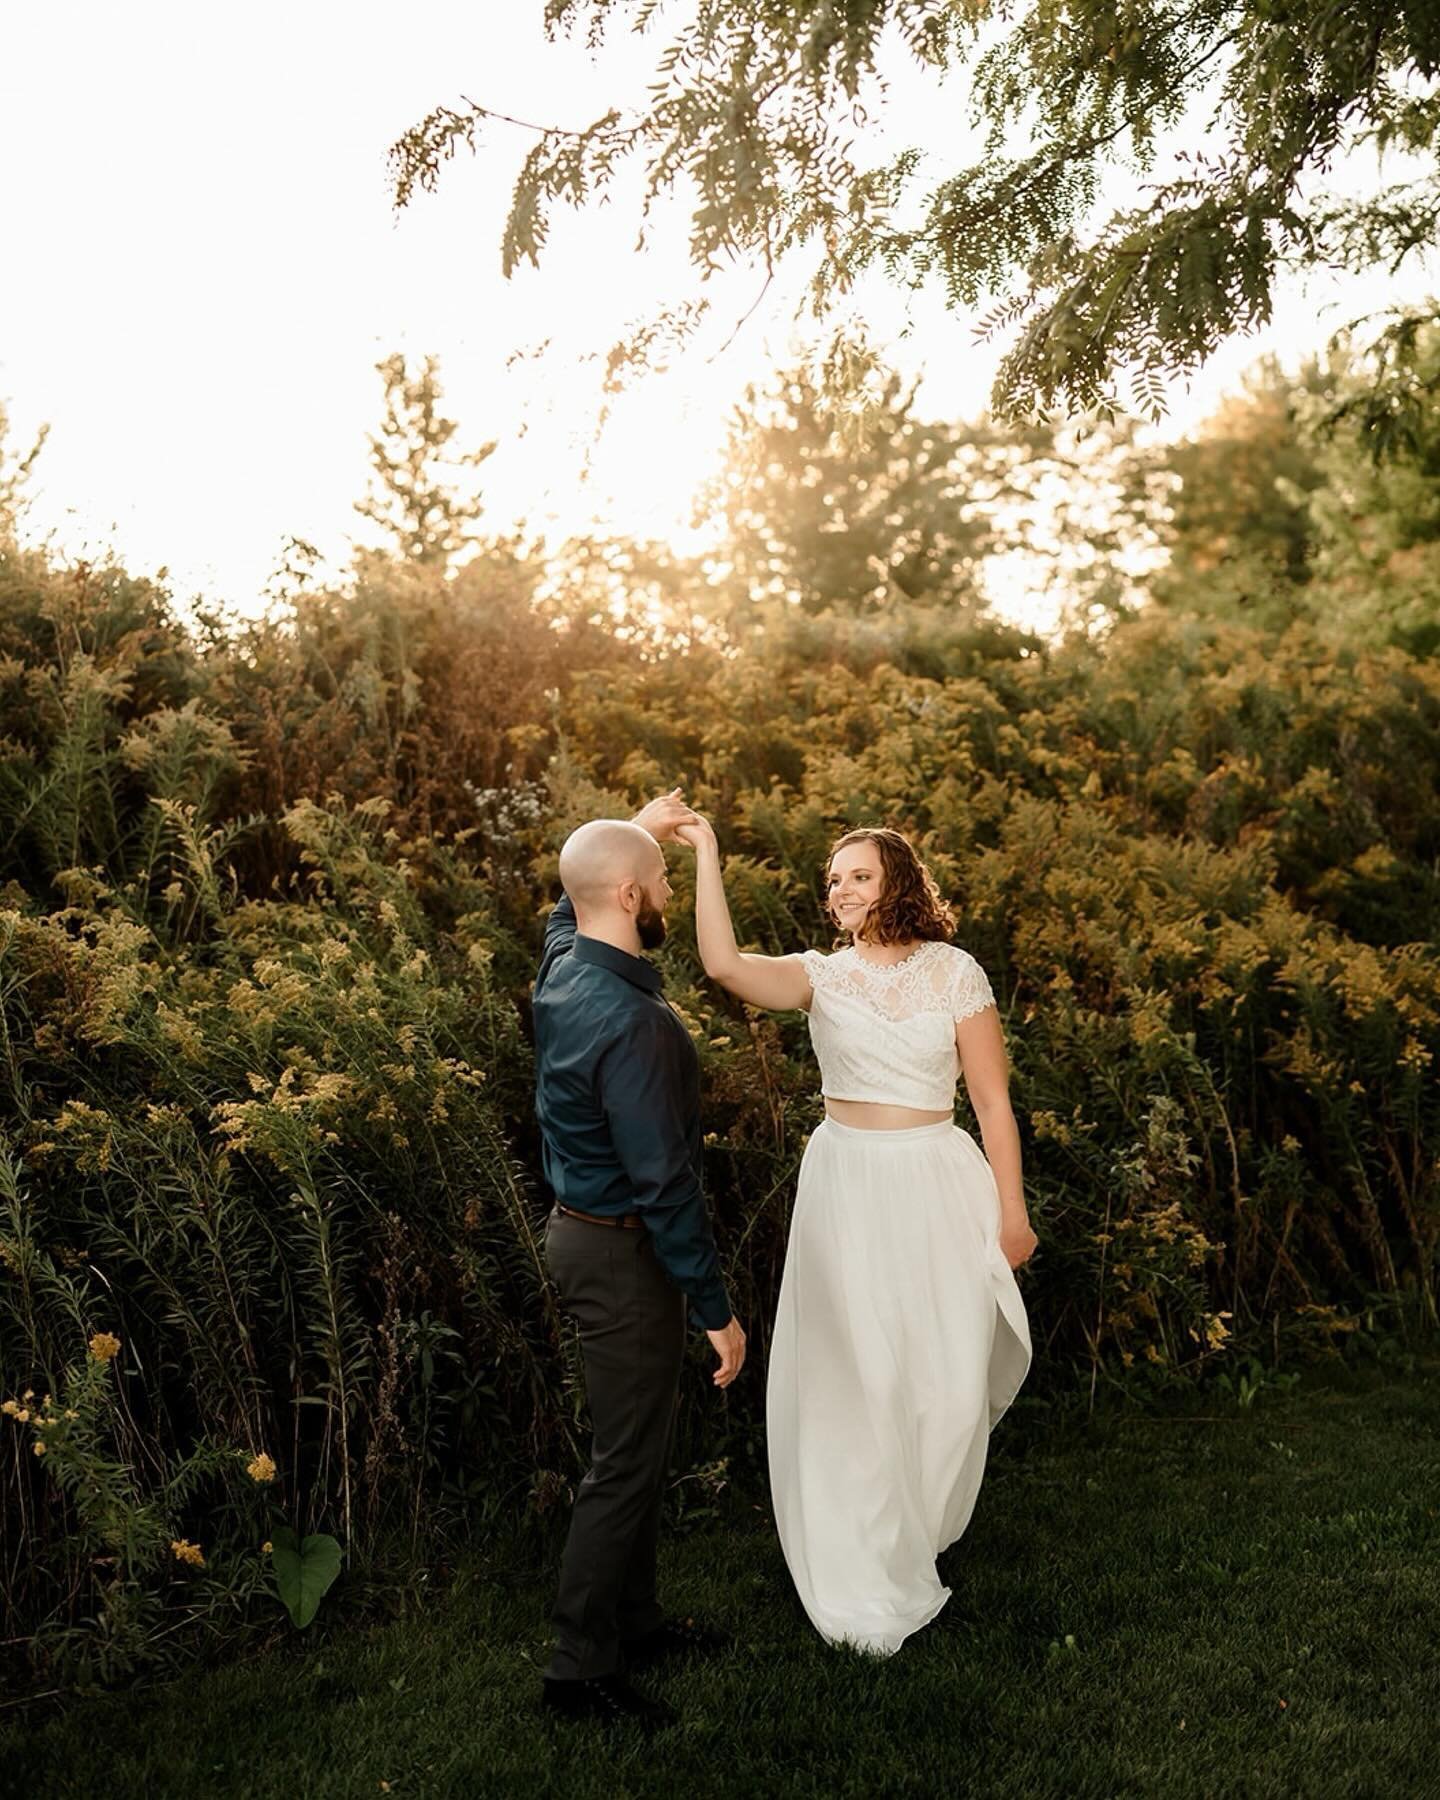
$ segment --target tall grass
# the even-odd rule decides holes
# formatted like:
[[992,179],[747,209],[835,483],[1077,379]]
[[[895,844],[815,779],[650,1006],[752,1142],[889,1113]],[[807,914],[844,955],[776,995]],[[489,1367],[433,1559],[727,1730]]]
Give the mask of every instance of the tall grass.
[[[295,619],[208,637],[182,629],[156,590],[111,571],[62,571],[17,550],[0,560],[0,1392],[0,1570],[8,1627],[47,1682],[100,1685],[228,1643],[274,1611],[265,1544],[278,1525],[337,1536],[353,1572],[436,1555],[486,1522],[562,1500],[584,1438],[575,1353],[546,1281],[527,1029],[528,985],[558,844],[570,826],[682,780],[719,824],[741,939],[771,951],[827,941],[818,896],[827,843],[846,824],[886,819],[915,834],[1001,997],[1041,1254],[1026,1285],[1040,1349],[1032,1393],[1079,1400],[1220,1380],[1237,1357],[1299,1360],[1379,1329],[1410,1337],[1434,1328],[1436,1299],[1440,878],[1440,671],[1397,650],[1338,653],[1301,625],[1279,636],[1160,617],[1054,651],[916,606],[873,621],[768,618],[753,639],[639,657],[592,631],[551,629],[513,573],[479,570],[463,588],[401,569],[303,603]],[[762,1363],[797,1160],[820,1107],[802,1019],[750,1015],[702,981],[688,924],[688,863],[671,854],[679,901],[661,963],[703,1063],[709,1185],[736,1301]],[[717,1416],[699,1380],[682,1402],[681,1465],[759,1462],[759,1382]]]

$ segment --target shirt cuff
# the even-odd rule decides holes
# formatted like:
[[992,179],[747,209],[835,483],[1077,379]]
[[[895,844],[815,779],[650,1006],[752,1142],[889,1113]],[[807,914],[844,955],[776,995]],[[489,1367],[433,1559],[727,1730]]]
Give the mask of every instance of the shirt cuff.
[[707,1331],[723,1329],[733,1317],[733,1311],[723,1283],[718,1279],[705,1284],[701,1291],[690,1296],[690,1314],[692,1321]]

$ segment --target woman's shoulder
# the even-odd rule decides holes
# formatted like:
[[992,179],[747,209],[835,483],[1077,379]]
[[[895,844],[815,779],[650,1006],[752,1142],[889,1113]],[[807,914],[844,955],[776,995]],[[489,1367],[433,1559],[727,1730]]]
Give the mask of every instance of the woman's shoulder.
[[996,1004],[993,992],[984,968],[972,952],[959,945],[948,943],[944,947],[946,952],[945,969],[949,981],[953,1015],[957,1020]]
[[945,941],[940,945],[951,967],[956,968],[980,968],[979,960],[966,947],[950,941]]
[[843,974],[854,961],[853,946],[847,945],[839,949],[825,952],[815,948],[808,948],[800,953],[800,960],[814,987]]

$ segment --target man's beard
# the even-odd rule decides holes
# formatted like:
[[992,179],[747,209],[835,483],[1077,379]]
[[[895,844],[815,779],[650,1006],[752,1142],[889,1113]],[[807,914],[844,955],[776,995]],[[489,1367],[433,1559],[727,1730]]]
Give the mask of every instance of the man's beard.
[[642,948],[648,951],[658,949],[666,938],[666,923],[662,913],[651,905],[640,908],[636,915],[636,929]]

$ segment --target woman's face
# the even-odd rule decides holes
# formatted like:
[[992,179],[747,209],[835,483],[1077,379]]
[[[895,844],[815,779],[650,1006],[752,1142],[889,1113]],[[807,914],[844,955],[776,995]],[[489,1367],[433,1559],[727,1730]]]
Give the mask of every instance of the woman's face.
[[843,847],[834,854],[829,867],[827,896],[832,915],[840,929],[850,932],[853,937],[861,937],[867,916],[883,892],[883,870],[878,847],[868,841]]

